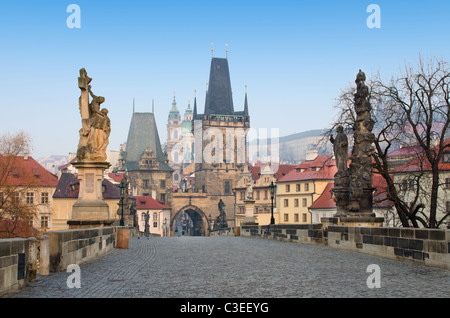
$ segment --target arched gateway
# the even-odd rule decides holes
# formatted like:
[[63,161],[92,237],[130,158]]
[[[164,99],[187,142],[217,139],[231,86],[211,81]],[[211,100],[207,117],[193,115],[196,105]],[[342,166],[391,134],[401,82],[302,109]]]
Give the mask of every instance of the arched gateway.
[[192,205],[186,205],[180,209],[175,213],[171,219],[170,226],[171,232],[173,236],[175,232],[176,221],[180,215],[184,212],[188,214],[191,219],[193,223],[193,231],[192,236],[209,236],[209,230],[210,226],[209,221],[207,217],[203,211],[197,207]]

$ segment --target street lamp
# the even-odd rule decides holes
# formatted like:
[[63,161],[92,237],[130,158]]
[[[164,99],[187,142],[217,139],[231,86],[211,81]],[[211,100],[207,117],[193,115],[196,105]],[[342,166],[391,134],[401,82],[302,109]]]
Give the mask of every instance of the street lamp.
[[164,218],[163,227],[164,236],[167,236],[167,218]]
[[134,202],[131,205],[130,210],[132,211],[130,211],[133,216],[133,226],[136,227],[137,227],[137,208],[136,201],[132,201]]
[[275,192],[276,186],[272,181],[270,185],[269,186],[271,197],[271,223],[269,224],[273,225],[275,224],[275,220],[273,214],[274,208],[274,204],[273,204]]
[[122,178],[122,181],[119,186],[120,190],[121,200],[121,213],[120,226],[124,226],[123,210],[124,202],[124,198],[126,190],[127,185],[126,187],[124,180]]

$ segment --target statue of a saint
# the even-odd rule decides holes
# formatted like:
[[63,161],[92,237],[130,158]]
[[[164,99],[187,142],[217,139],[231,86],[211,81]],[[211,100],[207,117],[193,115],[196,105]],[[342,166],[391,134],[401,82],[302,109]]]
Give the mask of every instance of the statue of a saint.
[[[82,119],[82,127],[79,132],[80,138],[77,153],[77,158],[79,162],[84,161],[94,161],[101,162],[106,160],[106,149],[109,142],[109,137],[111,130],[111,123],[108,114],[108,110],[104,108],[100,110],[100,106],[105,100],[105,98],[101,96],[97,96],[93,94],[90,83],[92,79],[88,77],[85,69],[84,68],[80,70],[80,76],[78,79],[78,84],[81,91],[81,95],[79,99],[79,106]],[[89,95],[91,95],[92,99],[91,103],[89,103]]]
[[335,154],[336,165],[338,169],[338,172],[343,171],[347,171],[348,153],[348,139],[344,132],[343,133],[343,128],[340,124],[337,128],[337,135],[335,139],[331,134],[330,139],[331,143],[333,143],[334,154]]
[[249,200],[253,200],[253,184],[250,180],[247,185],[246,194],[246,199]]

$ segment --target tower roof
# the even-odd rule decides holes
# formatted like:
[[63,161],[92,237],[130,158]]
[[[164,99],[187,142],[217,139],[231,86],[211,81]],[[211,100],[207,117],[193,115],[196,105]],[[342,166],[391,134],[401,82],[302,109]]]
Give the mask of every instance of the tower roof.
[[126,148],[125,161],[125,168],[129,170],[139,170],[139,162],[146,148],[148,147],[153,151],[159,163],[159,170],[165,170],[169,171],[173,170],[166,163],[166,157],[163,152],[161,147],[160,140],[156,123],[155,118],[153,113],[133,113],[133,114],[128,135]]
[[180,113],[177,107],[176,103],[175,96],[174,96],[172,104],[172,107],[169,113],[169,119],[180,119]]
[[212,58],[211,63],[208,92],[207,93],[205,105],[205,114],[207,115],[211,114],[224,115],[234,115],[234,110],[232,96],[231,85],[228,62],[227,58]]

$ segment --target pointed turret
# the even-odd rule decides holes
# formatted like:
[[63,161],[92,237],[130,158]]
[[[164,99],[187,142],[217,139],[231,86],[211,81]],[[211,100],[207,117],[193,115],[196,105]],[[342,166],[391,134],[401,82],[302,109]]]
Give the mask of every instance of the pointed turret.
[[214,114],[219,115],[234,115],[234,110],[232,96],[230,76],[229,72],[228,61],[226,58],[215,58],[213,57],[211,61],[211,65],[209,81],[209,85],[206,98],[204,115]]
[[244,116],[248,116],[247,117],[249,116],[248,108],[247,93],[247,84],[245,87],[245,94],[244,109]]

